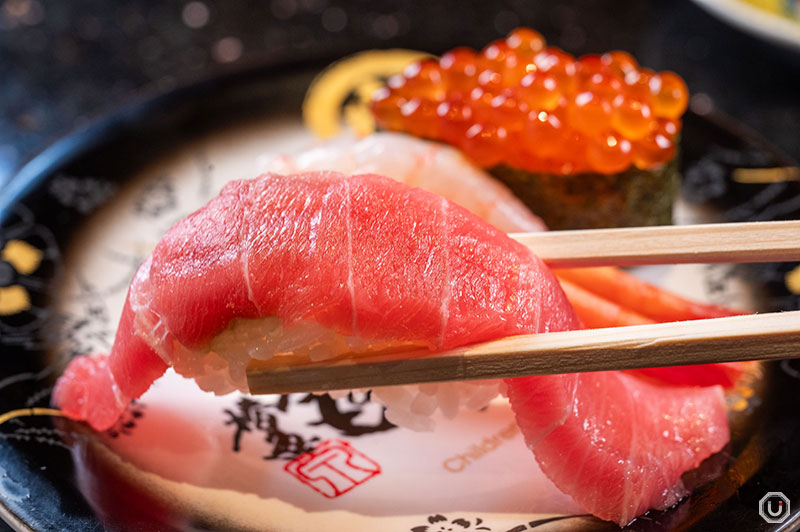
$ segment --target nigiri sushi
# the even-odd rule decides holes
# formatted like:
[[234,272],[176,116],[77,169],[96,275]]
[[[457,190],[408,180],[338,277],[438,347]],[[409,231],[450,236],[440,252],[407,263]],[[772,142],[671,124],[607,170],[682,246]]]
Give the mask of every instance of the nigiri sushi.
[[[202,388],[220,393],[246,389],[245,368],[250,359],[263,359],[293,352],[313,359],[405,347],[443,349],[508,335],[578,329],[581,324],[552,273],[529,250],[464,209],[435,194],[375,175],[348,176],[333,172],[314,172],[285,176],[267,174],[253,180],[230,182],[219,196],[169,230],[137,272],[131,284],[111,354],[74,358],[55,386],[53,400],[67,416],[101,430],[113,424],[132,398],[140,396],[170,365],[181,375],[194,378]],[[687,388],[654,385],[622,372],[608,372],[585,375],[560,375],[507,380],[509,397],[521,430],[544,472],[586,510],[623,525],[649,508],[667,508],[686,493],[679,476],[728,443],[729,435],[721,387]]]
[[132,398],[138,397],[171,365],[179,374],[195,379],[201,388],[218,393],[247,390],[246,367],[250,359],[265,359],[285,353],[302,354],[314,359],[398,347],[443,349],[498,337],[579,327],[579,322],[552,273],[527,249],[462,208],[434,194],[374,175],[347,176],[329,171],[288,176],[265,175],[255,180],[231,182],[217,198],[170,229],[138,270],[131,284],[111,355],[74,360],[54,390],[55,402],[69,415],[102,430],[110,426]]

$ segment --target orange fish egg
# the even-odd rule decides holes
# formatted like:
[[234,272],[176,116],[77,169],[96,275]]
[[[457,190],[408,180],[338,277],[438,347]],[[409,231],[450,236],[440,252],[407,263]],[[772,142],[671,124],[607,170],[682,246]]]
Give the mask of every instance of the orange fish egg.
[[412,98],[400,106],[401,113],[405,120],[405,125],[404,129],[413,135],[423,137],[428,136],[435,138],[439,136],[440,122],[437,113],[438,104],[430,100],[419,98]]
[[669,138],[674,138],[681,132],[681,120],[662,118],[658,118],[655,124],[655,129],[657,130]]
[[529,113],[521,140],[531,154],[539,158],[545,159],[554,157],[560,149],[562,144],[566,139],[567,130],[563,119],[555,113],[550,113],[543,111]]
[[556,108],[562,95],[559,89],[557,78],[550,73],[530,72],[525,75],[520,82],[519,87],[516,88],[516,92],[520,99],[528,104],[532,110],[539,110],[550,111]]
[[439,101],[443,100],[446,94],[446,87],[442,80],[442,76],[438,61],[431,59],[427,59],[414,63],[404,70],[403,75],[406,80],[404,84],[404,90],[417,96]]
[[624,86],[622,79],[613,74],[609,71],[603,72],[596,72],[579,80],[579,91],[588,91],[611,100],[622,93]]
[[573,130],[589,136],[597,136],[601,134],[610,127],[612,110],[611,104],[606,98],[591,92],[585,91],[577,94],[568,101],[567,110],[568,123]]
[[513,67],[517,62],[517,58],[505,40],[498,40],[485,47],[480,53],[478,61],[479,68],[484,69],[491,69],[500,72],[504,71],[508,67]]
[[502,155],[505,148],[505,143],[508,137],[508,133],[504,127],[499,127],[493,124],[477,123],[471,126],[467,131],[462,146],[469,156],[479,165],[485,167],[491,167],[499,164],[502,160]]
[[403,130],[404,118],[401,112],[401,107],[406,99],[394,93],[389,89],[385,87],[378,90],[374,93],[371,108],[374,115],[379,126],[391,130]]
[[647,169],[667,162],[673,158],[675,153],[675,145],[673,141],[657,131],[650,133],[643,138],[633,143],[633,147],[632,154],[634,163],[638,168]]
[[375,95],[371,107],[379,127],[405,131],[420,137],[439,139],[459,147],[483,167],[503,163],[531,171],[565,173],[588,171],[616,174],[631,165],[648,169],[674,158],[676,140],[681,128],[680,117],[688,105],[688,91],[682,79],[672,72],[658,73],[640,66],[628,52],[616,51],[576,58],[560,49],[547,45],[541,34],[528,28],[518,28],[503,39],[492,42],[479,52],[463,47],[448,51],[439,60],[425,59],[407,68],[403,75],[390,77],[386,87]]
[[527,118],[527,114],[530,109],[529,105],[525,102],[517,98],[509,91],[507,90],[502,93],[494,97],[490,102],[488,112],[493,121],[501,124],[510,132],[518,131],[522,129]]
[[638,99],[624,96],[620,94],[613,101],[613,110],[611,118],[611,126],[628,139],[633,140],[639,139],[649,132],[653,123],[652,116],[652,112],[648,104]]
[[660,117],[671,118],[679,118],[685,111],[688,105],[688,90],[683,80],[675,74],[671,72],[662,72],[652,77],[649,81],[649,85],[652,96],[652,104],[655,114]]
[[626,74],[636,71],[638,69],[638,65],[635,59],[631,55],[626,52],[617,50],[605,53],[600,57],[603,64],[609,67],[612,72],[624,78]]
[[477,79],[478,84],[484,91],[497,93],[501,92],[505,86],[502,74],[499,72],[490,68],[487,68],[479,73]]
[[587,161],[593,169],[601,173],[610,174],[621,172],[630,166],[632,159],[632,146],[630,141],[622,136],[613,132],[609,132],[601,138],[589,143],[586,153]]
[[646,69],[639,69],[641,70],[630,71],[624,76],[625,90],[626,94],[645,102],[649,102],[652,96],[650,85],[650,79],[656,74],[652,70]]
[[473,122],[473,115],[472,108],[462,101],[448,101],[438,104],[436,113],[439,119],[439,123],[438,127],[443,139],[452,144],[459,144]]
[[477,55],[475,51],[469,48],[460,47],[446,53],[440,58],[439,63],[443,81],[447,87],[449,93],[458,92],[462,92],[469,93],[476,83],[477,69]]
[[531,61],[536,54],[545,48],[545,38],[538,32],[528,28],[520,28],[511,32],[506,39],[509,48],[521,57]]

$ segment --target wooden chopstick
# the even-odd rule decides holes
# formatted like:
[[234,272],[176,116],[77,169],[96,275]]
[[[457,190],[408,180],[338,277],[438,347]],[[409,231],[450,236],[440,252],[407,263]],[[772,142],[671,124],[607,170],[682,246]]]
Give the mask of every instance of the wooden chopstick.
[[551,267],[626,266],[661,264],[773,262],[790,261],[800,261],[800,221],[779,221],[672,226],[666,226],[511,234],[510,236],[530,248]]
[[285,393],[366,388],[391,385],[515,377],[577,372],[613,370],[754,360],[772,360],[800,356],[800,310],[682,322],[516,336],[437,353],[423,351],[364,356],[285,367],[278,361],[253,361],[247,370],[250,393]]
[[[436,353],[424,350],[372,354],[315,362],[300,357],[277,356],[268,361],[251,361],[246,372],[251,393],[284,393],[377,387],[389,385],[512,377],[578,372],[789,358],[800,356],[800,311],[785,312],[671,323],[517,336]],[[530,248],[552,267],[734,262],[800,261],[800,221],[677,226],[520,234],[510,235]]]

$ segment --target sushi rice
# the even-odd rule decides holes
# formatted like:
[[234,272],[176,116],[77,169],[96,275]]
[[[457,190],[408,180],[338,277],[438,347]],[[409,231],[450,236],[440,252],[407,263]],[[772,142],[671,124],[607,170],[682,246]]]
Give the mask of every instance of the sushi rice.
[[[182,376],[194,379],[201,389],[221,395],[237,390],[244,393],[249,393],[246,376],[247,365],[252,360],[267,360],[289,354],[305,357],[312,361],[326,360],[348,354],[362,354],[398,348],[398,344],[374,342],[355,336],[345,336],[313,322],[302,322],[284,329],[277,317],[258,319],[236,319],[226,329],[212,340],[208,350],[191,350],[173,338],[167,342],[158,342],[157,353]],[[432,416],[438,411],[449,420],[455,418],[461,408],[474,411],[485,407],[505,388],[501,380],[477,381],[382,387],[373,389],[370,397],[386,406],[386,417],[391,423],[417,431],[431,431],[436,427]],[[159,323],[140,323],[140,330],[159,330]],[[335,398],[346,396],[351,390],[329,392]],[[425,347],[423,345],[405,344],[409,349]]]

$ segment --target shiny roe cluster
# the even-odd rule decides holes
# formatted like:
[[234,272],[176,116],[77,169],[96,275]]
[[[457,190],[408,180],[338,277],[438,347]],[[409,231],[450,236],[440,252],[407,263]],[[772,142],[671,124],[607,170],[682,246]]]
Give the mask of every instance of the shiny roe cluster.
[[682,115],[688,104],[688,90],[682,79],[672,72],[657,72],[639,67],[632,56],[622,50],[576,58],[558,48],[547,46],[543,37],[533,29],[520,28],[478,52],[468,48],[458,48],[446,53],[439,59],[426,59],[412,64],[400,75],[394,76],[373,95],[372,110],[379,127],[446,142],[458,147],[479,165],[487,168],[502,164],[529,171],[568,175],[585,172],[612,174],[621,172],[633,165],[641,169],[655,168],[673,158]]

